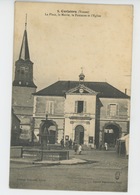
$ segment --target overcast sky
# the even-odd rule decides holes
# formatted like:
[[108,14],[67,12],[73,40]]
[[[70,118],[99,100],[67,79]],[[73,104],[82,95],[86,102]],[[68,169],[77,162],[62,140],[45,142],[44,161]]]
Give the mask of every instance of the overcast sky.
[[[14,45],[14,65],[19,56],[23,34],[25,27],[25,17],[27,12],[27,28],[30,57],[31,60],[34,64],[34,81],[39,90],[58,80],[78,80],[78,75],[80,74],[82,66],[84,72],[86,81],[105,81],[116,87],[124,92],[126,87],[128,90],[128,94],[130,94],[131,68],[132,62],[132,25],[133,11],[132,6],[100,5],[90,5],[68,4],[58,4],[38,3],[24,3],[15,3],[15,29],[14,36],[15,34]],[[82,16],[63,16],[61,15],[63,10],[74,11],[81,15],[79,11],[87,11],[89,16],[84,17]],[[59,9],[60,16],[55,16],[50,14],[58,14]]]

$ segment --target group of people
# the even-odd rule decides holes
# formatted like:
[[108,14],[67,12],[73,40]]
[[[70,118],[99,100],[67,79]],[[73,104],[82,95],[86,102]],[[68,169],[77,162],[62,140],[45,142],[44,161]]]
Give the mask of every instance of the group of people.
[[99,147],[100,151],[101,150],[103,149],[107,151],[108,149],[108,143],[106,142],[103,144],[101,140]]
[[64,139],[62,138],[60,142],[62,150],[65,146],[66,149],[74,149],[75,154],[81,154],[82,150],[82,145],[81,144],[77,144],[76,141],[72,142],[71,138],[70,140],[66,140],[64,144]]
[[64,147],[68,149],[72,149],[72,143],[73,145],[71,138],[70,140],[66,140],[64,144],[64,139],[62,138],[60,142],[61,146],[61,148],[65,148]]
[[82,151],[82,145],[81,144],[77,144],[77,142],[74,146],[74,148],[75,154],[79,154],[80,155]]

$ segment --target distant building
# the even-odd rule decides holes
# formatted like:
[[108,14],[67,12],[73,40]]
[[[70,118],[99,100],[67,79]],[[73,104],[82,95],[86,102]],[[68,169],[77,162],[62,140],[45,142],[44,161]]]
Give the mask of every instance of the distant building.
[[26,27],[27,23],[25,23],[25,28],[23,36],[23,38],[20,51],[19,54],[19,58],[15,63],[15,77],[13,82],[12,97],[12,106],[17,117],[20,119],[21,123],[22,134],[22,138],[31,141],[32,139],[32,127],[31,122],[32,124],[33,104],[33,98],[32,93],[35,93],[37,88],[33,80],[33,63],[30,59],[29,49],[28,45],[27,32]]
[[34,109],[33,113],[34,123],[34,132],[37,138],[39,131],[41,120],[45,119],[46,113],[49,119],[53,120],[56,124],[53,129],[56,138],[56,142],[60,143],[60,139],[64,138],[65,142],[69,139],[75,140],[77,143],[82,144],[93,147],[97,146],[98,148],[100,142],[106,142],[110,145],[114,146],[117,139],[125,133],[129,132],[129,111],[130,97],[109,84],[105,82],[88,82],[84,81],[85,76],[82,72],[79,76],[79,81],[58,81],[51,85],[35,93],[34,94]]
[[21,131],[20,126],[20,120],[19,119],[15,114],[12,108],[12,115],[11,130],[11,144],[12,146],[17,145],[19,145],[20,141],[20,135]]

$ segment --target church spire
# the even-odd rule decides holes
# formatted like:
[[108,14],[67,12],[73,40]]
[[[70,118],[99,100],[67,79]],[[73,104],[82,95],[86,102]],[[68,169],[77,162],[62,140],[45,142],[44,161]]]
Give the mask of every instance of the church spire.
[[15,63],[15,78],[13,82],[13,86],[28,87],[36,88],[36,85],[34,84],[33,77],[33,63],[30,59],[28,43],[27,34],[27,16],[26,14],[25,24],[25,28],[22,43],[20,51],[19,58]]
[[26,13],[25,24],[25,30],[24,31],[22,43],[19,56],[19,59],[26,60],[30,60],[29,49],[28,45],[27,30],[27,15]]

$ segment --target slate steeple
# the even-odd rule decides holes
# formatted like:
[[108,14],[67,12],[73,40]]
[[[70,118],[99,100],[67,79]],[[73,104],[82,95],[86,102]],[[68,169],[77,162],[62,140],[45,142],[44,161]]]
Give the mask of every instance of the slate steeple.
[[28,43],[27,32],[27,28],[26,30],[27,26],[27,14],[26,17],[25,27],[22,43],[20,52],[19,57],[19,59],[28,60],[30,59],[29,50]]
[[21,48],[19,54],[19,58],[16,62],[15,65],[15,78],[13,82],[13,86],[29,87],[33,87],[36,88],[36,86],[33,81],[33,63],[30,59],[29,48],[28,44],[27,29],[27,16],[26,14],[25,28],[22,41]]

